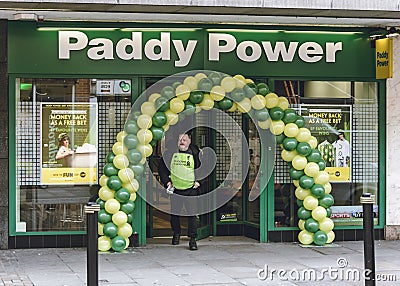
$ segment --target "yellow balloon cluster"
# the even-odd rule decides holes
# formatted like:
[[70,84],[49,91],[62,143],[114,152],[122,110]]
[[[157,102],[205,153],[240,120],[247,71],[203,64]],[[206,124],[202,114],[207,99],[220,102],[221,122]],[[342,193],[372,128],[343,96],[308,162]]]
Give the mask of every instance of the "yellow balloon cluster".
[[192,114],[215,108],[230,112],[248,113],[260,129],[269,130],[277,139],[277,143],[282,145],[282,159],[291,165],[290,175],[296,187],[295,195],[301,203],[298,224],[301,231],[298,237],[299,241],[304,244],[314,243],[321,246],[334,240],[333,223],[329,217],[330,207],[333,203],[328,173],[324,171],[324,163],[316,148],[318,141],[304,125],[304,119],[289,107],[289,100],[274,93],[263,83],[257,84],[241,75],[231,76],[213,72],[207,74],[200,72],[186,77],[182,82],[177,82],[170,86],[164,86],[159,92],[153,93],[141,103],[140,108],[131,112],[124,128],[117,136],[117,141],[112,148],[112,152],[107,157],[103,175],[100,179],[99,202],[102,208],[99,214],[99,250],[104,251],[110,250],[121,251],[129,245],[129,238],[132,234],[132,215],[136,193],[140,186],[136,178],[143,176],[146,159],[152,154],[156,142],[162,139],[166,131],[180,120],[184,120],[186,114]]

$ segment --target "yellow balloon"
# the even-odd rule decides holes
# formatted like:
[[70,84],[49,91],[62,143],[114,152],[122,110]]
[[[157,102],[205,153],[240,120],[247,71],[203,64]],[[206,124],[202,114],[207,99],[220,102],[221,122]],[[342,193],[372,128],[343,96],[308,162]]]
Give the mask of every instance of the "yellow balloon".
[[104,224],[98,222],[98,235],[104,235],[103,228],[104,228]]
[[103,187],[103,186],[107,186],[107,181],[109,177],[107,177],[107,176],[103,174],[100,178],[99,181],[99,185]]
[[119,235],[125,238],[129,238],[132,234],[133,230],[132,231],[132,226],[128,223],[124,223],[118,227],[118,235]]
[[211,110],[214,106],[214,101],[209,94],[204,94],[204,97],[202,101],[199,105],[200,105],[202,109],[207,110]]
[[213,100],[217,101],[221,101],[225,96],[225,90],[220,86],[213,86],[210,92],[210,95]]
[[139,142],[143,144],[146,144],[150,143],[153,138],[153,136],[152,132],[148,129],[140,129],[137,133],[137,138]]
[[232,77],[236,80],[236,88],[243,88],[246,83],[246,80],[243,75],[238,74]]
[[152,116],[151,116],[147,114],[142,114],[138,117],[137,122],[137,124],[139,128],[144,129],[149,129],[152,125]]
[[317,148],[318,145],[318,141],[316,137],[313,136],[312,135],[308,141],[306,141],[310,146],[313,149]]
[[112,150],[115,155],[122,154],[126,154],[128,152],[128,148],[121,142],[117,142],[113,144]]
[[335,238],[335,233],[332,231],[331,231],[327,233],[328,238],[326,243],[332,243]]
[[202,111],[201,105],[199,104],[195,104],[196,110],[195,108],[195,113],[198,113]]
[[111,249],[111,239],[108,237],[103,235],[103,236],[98,237],[98,250],[103,252],[107,251]]
[[144,157],[140,160],[139,164],[144,165],[147,160],[147,159],[148,158]]
[[141,106],[141,112],[142,114],[146,114],[150,116],[153,116],[155,114],[156,110],[154,103],[155,102],[151,102],[147,101],[148,102],[144,102]]
[[319,171],[318,175],[316,176],[315,176],[314,180],[315,184],[319,184],[324,185],[329,182],[329,174],[325,171]]
[[133,179],[128,182],[122,184],[123,187],[127,189],[130,193],[132,193],[136,192],[139,188],[139,184],[137,180],[135,179]]
[[185,104],[183,100],[179,98],[174,98],[170,100],[170,110],[173,112],[178,114],[179,113],[183,111],[185,107]]
[[229,92],[233,91],[236,87],[236,80],[233,78],[229,76],[226,76],[228,77],[224,77],[221,81],[221,84],[220,84],[223,89],[227,92]]
[[164,112],[167,118],[167,122],[166,125],[173,125],[177,123],[179,119],[178,115],[170,110],[168,110]]
[[124,131],[122,131],[118,133],[116,137],[116,138],[118,142],[123,142],[125,136],[127,136],[127,133]]
[[129,165],[129,160],[126,155],[121,154],[119,154],[115,156],[113,160],[113,163],[116,168],[121,169],[127,168]]
[[136,192],[134,192],[130,194],[130,196],[129,200],[134,201],[135,201],[137,197]]
[[183,84],[180,85],[176,87],[175,93],[178,98],[182,100],[187,100],[189,98],[190,94],[191,91],[189,87]]
[[295,193],[296,198],[298,198],[300,200],[304,200],[306,197],[311,195],[311,191],[308,189],[304,189],[299,186],[299,187],[296,188]]
[[253,108],[254,109],[259,110],[266,107],[266,101],[265,97],[259,94],[257,94],[251,98],[251,105]]
[[278,106],[279,101],[278,96],[274,93],[269,93],[265,96],[266,102],[266,106],[269,110],[270,109],[274,107]]
[[105,186],[101,187],[98,192],[99,197],[104,201],[110,200],[110,199],[114,198],[114,191],[109,189],[106,184]]
[[294,157],[298,155],[298,154],[296,150],[290,151],[286,151],[288,150],[283,149],[281,153],[281,156],[283,160],[287,162],[291,162],[294,158]]
[[105,203],[105,209],[108,213],[113,214],[117,213],[119,211],[120,207],[120,203],[115,199],[108,199]]
[[206,78],[208,77],[204,74],[204,73],[199,72],[201,73],[198,73],[194,76],[198,83],[201,79]]
[[277,106],[281,108],[283,110],[284,110],[288,109],[289,105],[289,103],[287,99],[288,98],[283,97],[279,97],[278,100],[278,104]]
[[334,226],[334,221],[333,223],[332,219],[326,217],[320,221],[319,222],[319,227],[323,232],[327,233],[333,230]]
[[126,223],[127,223],[128,218],[126,213],[122,211],[118,211],[112,215],[112,219],[113,223],[120,227],[121,226]]
[[329,183],[331,182],[327,182],[327,183],[323,185],[324,189],[325,189],[325,193],[328,194],[331,192],[332,188],[331,184]]
[[312,177],[314,177],[319,174],[319,168],[318,164],[314,162],[309,162],[311,163],[307,163],[306,167],[304,168],[304,172],[307,176]]
[[123,249],[127,249],[129,247],[130,243],[130,239],[128,238],[129,237],[125,238],[125,248]]
[[118,176],[122,182],[122,183],[126,183],[129,182],[134,179],[134,173],[132,169],[128,168],[124,168],[120,170],[119,169]]
[[305,230],[304,223],[305,225],[305,221],[301,219],[299,219],[298,224],[299,229],[301,230]]
[[271,125],[271,121],[269,117],[267,120],[263,121],[259,121],[257,122],[259,127],[262,129],[266,130],[270,128]]
[[283,121],[281,120],[276,120],[278,121],[272,120],[270,129],[271,133],[275,135],[279,135],[283,133],[284,131],[285,125]]
[[299,180],[293,180],[293,184],[297,187],[299,187]]
[[245,83],[253,83],[255,82],[251,79],[246,78],[245,81]]
[[247,113],[251,110],[252,106],[251,101],[250,99],[246,97],[241,101],[237,103],[237,109],[242,113]]
[[233,104],[231,108],[226,111],[228,112],[235,112],[237,110],[237,106],[236,102],[233,102]]
[[296,137],[299,131],[299,130],[298,126],[294,123],[288,123],[284,128],[284,134],[288,137]]
[[300,142],[306,142],[310,140],[311,138],[311,133],[309,129],[302,127],[304,128],[299,128],[299,131],[296,137],[297,141]]
[[192,76],[189,76],[185,78],[183,84],[189,87],[190,91],[196,90],[197,88],[197,82],[196,78]]
[[313,218],[318,221],[321,221],[325,219],[327,215],[327,212],[325,208],[321,206],[318,206],[314,208],[311,213],[312,217]]
[[137,150],[139,150],[142,154],[143,157],[148,157],[152,154],[153,150],[152,146],[149,144],[140,144],[137,146]]
[[311,210],[315,209],[318,205],[318,199],[311,195],[309,196],[307,196],[303,201],[303,205],[307,210]]
[[292,162],[292,166],[297,170],[302,170],[306,167],[307,163],[307,158],[303,156],[299,155],[297,155],[293,158]]
[[150,95],[148,99],[149,102],[155,102],[156,99],[162,96],[160,95],[162,94],[156,93],[154,93]]
[[298,239],[301,244],[308,245],[312,243],[313,243],[313,233],[311,233],[306,230],[302,230],[298,235]]

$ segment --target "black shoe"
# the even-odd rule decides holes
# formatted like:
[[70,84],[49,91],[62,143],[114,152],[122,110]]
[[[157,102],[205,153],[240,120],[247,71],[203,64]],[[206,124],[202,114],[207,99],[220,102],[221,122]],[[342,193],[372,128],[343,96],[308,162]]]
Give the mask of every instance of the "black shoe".
[[172,245],[177,245],[179,244],[180,236],[179,234],[174,234],[172,240]]
[[198,249],[197,244],[195,238],[190,238],[189,243],[189,248],[191,251],[196,250]]

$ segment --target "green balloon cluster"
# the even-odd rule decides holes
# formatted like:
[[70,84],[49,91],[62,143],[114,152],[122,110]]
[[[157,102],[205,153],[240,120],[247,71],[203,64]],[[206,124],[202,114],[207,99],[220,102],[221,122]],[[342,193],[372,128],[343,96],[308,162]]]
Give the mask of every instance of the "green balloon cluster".
[[140,106],[140,110],[134,110],[129,116],[123,130],[117,136],[117,141],[106,158],[106,164],[103,169],[104,175],[100,177],[99,203],[101,207],[98,217],[99,251],[121,251],[129,246],[129,238],[132,233],[132,222],[136,192],[140,186],[136,179],[144,174],[146,158],[150,156],[157,141],[161,140],[169,128],[189,116],[204,110],[216,108],[229,112],[238,112],[249,115],[260,129],[268,130],[276,136],[276,142],[282,146],[282,158],[290,164],[290,175],[297,187],[296,194],[299,211],[300,242],[304,244],[314,243],[320,245],[331,242],[334,238],[333,223],[329,218],[330,210],[333,200],[330,191],[329,177],[325,170],[325,162],[316,148],[317,140],[304,125],[304,118],[289,106],[288,100],[273,93],[265,83],[256,83],[240,75],[231,76],[216,72],[204,73],[200,72],[192,76],[187,76],[183,80],[163,87],[160,92],[151,94]]

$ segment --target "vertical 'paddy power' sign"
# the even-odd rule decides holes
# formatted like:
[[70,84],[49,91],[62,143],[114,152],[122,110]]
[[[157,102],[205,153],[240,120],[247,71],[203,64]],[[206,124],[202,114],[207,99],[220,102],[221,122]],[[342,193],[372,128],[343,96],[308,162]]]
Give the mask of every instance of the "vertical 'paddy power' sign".
[[96,103],[41,103],[41,183],[46,185],[51,184],[92,184],[97,182],[97,114]]

